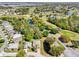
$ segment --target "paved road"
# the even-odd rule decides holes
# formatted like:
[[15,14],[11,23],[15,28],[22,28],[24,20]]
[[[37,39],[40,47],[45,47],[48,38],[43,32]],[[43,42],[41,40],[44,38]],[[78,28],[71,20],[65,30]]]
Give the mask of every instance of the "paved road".
[[79,57],[79,56],[78,52],[77,52],[71,48],[66,48],[68,49],[65,49],[64,53],[64,57]]

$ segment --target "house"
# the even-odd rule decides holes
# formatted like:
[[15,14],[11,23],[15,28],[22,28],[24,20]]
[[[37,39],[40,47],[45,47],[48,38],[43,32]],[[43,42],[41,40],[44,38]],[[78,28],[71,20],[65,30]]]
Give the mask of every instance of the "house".
[[27,49],[27,48],[31,48],[32,47],[32,43],[30,42],[25,42],[24,48]]
[[13,28],[9,23],[8,21],[3,21],[2,24],[5,28],[7,31],[8,29],[8,31],[13,29]]
[[13,49],[17,50],[19,48],[19,44],[17,43],[11,43],[9,44],[8,44],[7,48],[9,49]]
[[9,35],[12,36],[15,34],[15,30],[14,32],[13,28],[8,21],[3,21],[2,26],[3,24],[3,27],[7,30]]
[[20,43],[18,42],[22,40],[22,35],[17,33],[18,34],[14,34],[13,37],[13,39],[15,43]]
[[10,36],[12,36],[16,33],[15,32],[14,30],[10,30],[9,29],[8,34],[10,34]]
[[33,40],[32,45],[32,46],[36,48],[40,48],[40,40]]

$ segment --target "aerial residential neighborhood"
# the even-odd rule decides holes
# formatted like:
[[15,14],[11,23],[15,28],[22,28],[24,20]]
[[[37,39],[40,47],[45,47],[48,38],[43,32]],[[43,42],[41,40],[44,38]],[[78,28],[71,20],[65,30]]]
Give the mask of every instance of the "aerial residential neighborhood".
[[0,2],[0,57],[79,57],[79,3],[75,2],[63,2],[59,3],[55,2],[24,2]]

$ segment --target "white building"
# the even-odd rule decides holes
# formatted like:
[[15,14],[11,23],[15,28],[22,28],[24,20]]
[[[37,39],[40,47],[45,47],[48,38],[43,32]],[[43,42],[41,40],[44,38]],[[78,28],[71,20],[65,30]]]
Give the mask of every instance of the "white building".
[[18,49],[19,45],[18,43],[12,43],[7,45],[9,46],[6,48],[11,49]]
[[33,44],[32,42],[33,47],[40,48],[40,40],[33,40]]
[[32,43],[30,42],[25,42],[24,48],[27,49],[32,47]]
[[18,42],[22,40],[22,35],[20,34],[14,34],[13,37],[13,39],[15,43],[20,43]]

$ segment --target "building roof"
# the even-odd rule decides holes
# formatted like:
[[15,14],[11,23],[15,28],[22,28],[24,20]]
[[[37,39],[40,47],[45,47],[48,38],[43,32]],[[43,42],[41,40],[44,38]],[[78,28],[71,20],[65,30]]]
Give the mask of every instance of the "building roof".
[[16,34],[12,37],[14,38],[18,38],[23,36],[20,34]]
[[19,45],[18,43],[12,43],[8,45],[8,48],[11,49],[18,49]]
[[2,25],[6,25],[5,26],[9,25],[9,22],[7,21],[3,21]]
[[36,47],[40,47],[40,40],[33,40],[33,46]]
[[16,32],[13,30],[9,30],[9,34],[14,34]]
[[4,26],[7,31],[12,30],[13,30],[13,28],[9,23],[8,21],[3,21],[2,25]]
[[32,44],[31,42],[25,42],[24,48],[29,48],[33,45]]

